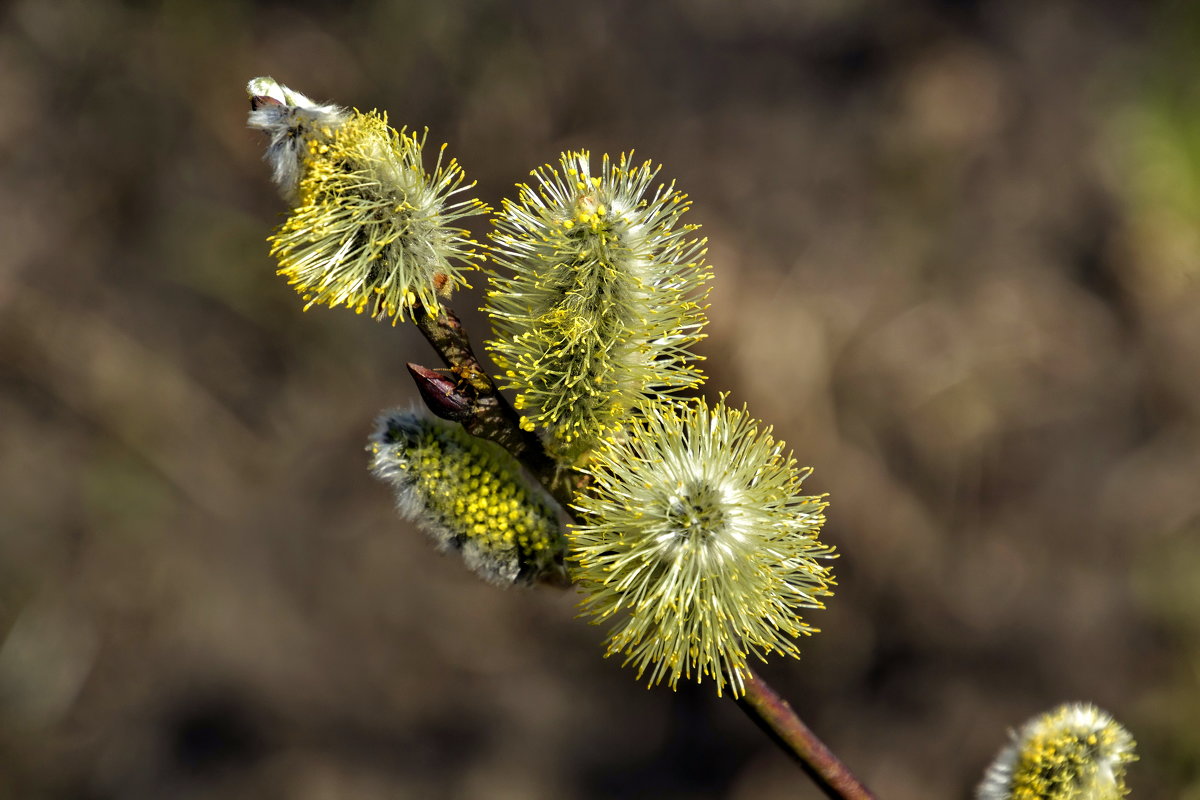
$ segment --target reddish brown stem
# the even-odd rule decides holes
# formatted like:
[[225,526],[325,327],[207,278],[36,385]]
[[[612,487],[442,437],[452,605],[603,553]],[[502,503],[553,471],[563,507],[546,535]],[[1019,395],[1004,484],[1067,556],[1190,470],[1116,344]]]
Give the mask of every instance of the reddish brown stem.
[[754,672],[750,671],[749,677],[745,683],[746,694],[737,700],[740,707],[782,748],[798,761],[801,767],[827,796],[836,800],[874,800],[874,796],[853,774],[839,758],[807,727],[788,703]]
[[[496,442],[521,461],[570,513],[572,499],[578,487],[579,473],[556,466],[535,435],[520,428],[518,415],[499,391],[474,354],[468,336],[453,311],[444,307],[436,317],[419,311],[416,315],[417,326],[440,356],[448,370],[437,371],[414,365],[408,366],[427,403],[441,416],[461,422],[470,433]],[[800,719],[788,703],[754,672],[745,683],[746,694],[737,700],[740,707],[783,749],[796,759],[802,768],[826,795],[835,800],[875,800],[873,796]]]
[[[434,371],[418,366],[416,370],[410,368],[428,404],[431,389],[441,395],[433,412],[460,422],[471,435],[497,442],[524,465],[568,511],[580,476],[572,469],[559,467],[547,453],[536,435],[521,428],[519,416],[499,390],[474,353],[468,335],[454,311],[444,305],[436,317],[420,309],[415,314],[416,325],[437,352],[451,375],[440,381]],[[447,404],[461,405],[453,414],[443,413]]]

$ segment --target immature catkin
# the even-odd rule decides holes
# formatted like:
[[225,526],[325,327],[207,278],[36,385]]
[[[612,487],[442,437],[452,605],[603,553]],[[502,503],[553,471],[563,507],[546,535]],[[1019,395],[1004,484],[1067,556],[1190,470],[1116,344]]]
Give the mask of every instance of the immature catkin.
[[499,446],[468,434],[460,425],[439,420],[422,411],[392,411],[380,417],[368,447],[372,455],[371,471],[394,488],[399,514],[415,522],[444,550],[460,550],[467,566],[490,582],[501,584],[563,581],[564,537],[553,502],[524,476],[516,460]]
[[605,154],[599,173],[593,177],[588,152],[563,153],[557,168],[547,165],[532,172],[537,186],[519,185],[516,201],[506,200],[495,222],[494,258],[504,273],[493,275],[486,308],[496,336],[487,344],[502,372],[499,382],[517,392],[516,405],[524,413],[523,426],[547,428],[549,450],[563,462],[574,462],[627,419],[631,410],[660,395],[699,385],[703,379],[688,348],[702,337],[708,268],[703,264],[704,240],[692,236],[696,226],[680,223],[689,201],[671,185],[649,190],[659,170],[648,162],[635,164],[624,154],[614,164]]
[[444,145],[431,172],[425,172],[422,153],[426,136],[390,128],[385,115],[374,111],[366,113],[317,104],[265,77],[251,80],[252,109],[248,124],[270,134],[267,156],[284,197],[293,205],[289,216],[269,239],[281,273],[310,305],[343,306],[397,323],[421,308],[435,314],[440,298],[467,284],[463,273],[482,257],[466,231],[453,225],[461,218],[490,210],[476,199],[450,202],[453,196],[470,188],[456,159],[444,160]]
[[1118,800],[1129,793],[1124,780],[1127,765],[1136,759],[1134,741],[1131,735],[1109,715],[1090,704],[1066,704],[1028,721],[989,767],[976,793],[978,800]]

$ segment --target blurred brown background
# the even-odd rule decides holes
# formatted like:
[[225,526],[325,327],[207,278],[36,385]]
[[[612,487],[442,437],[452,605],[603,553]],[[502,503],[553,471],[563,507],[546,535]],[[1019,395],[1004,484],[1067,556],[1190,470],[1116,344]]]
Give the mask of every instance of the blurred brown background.
[[[490,798],[814,798],[815,789],[732,705],[705,686],[647,691],[601,651],[602,631],[579,622],[570,593],[493,590],[395,519],[388,491],[365,473],[364,439],[378,410],[416,398],[403,363],[435,360],[416,332],[325,309],[308,312],[275,272],[263,240],[283,211],[260,158],[262,138],[244,128],[246,79],[266,73],[318,99],[382,110],[447,142],[490,203],[564,148],[637,149],[692,195],[716,271],[706,352],[709,394],[730,389],[817,469],[807,487],[832,495],[826,537],[840,549],[839,590],[799,662],[770,662],[763,671],[883,799],[966,798],[1009,728],[1063,700],[1092,700],[1122,719],[1141,745],[1131,776],[1134,798],[1200,798],[1200,3],[1038,0],[511,2],[249,4],[238,0],[114,3],[20,0],[0,11],[0,797],[60,800]],[[481,280],[456,306],[479,306]]]

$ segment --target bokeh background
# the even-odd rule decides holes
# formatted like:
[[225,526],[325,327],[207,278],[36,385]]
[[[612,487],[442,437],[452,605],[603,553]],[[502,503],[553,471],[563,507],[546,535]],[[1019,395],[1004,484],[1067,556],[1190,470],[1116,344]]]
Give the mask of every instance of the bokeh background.
[[[832,496],[825,537],[839,548],[839,588],[800,662],[770,662],[762,671],[884,799],[966,798],[1009,728],[1063,700],[1092,700],[1122,719],[1141,745],[1130,778],[1134,798],[1200,798],[1200,3],[1102,0],[549,2],[109,2],[16,0],[0,12],[0,797],[61,800],[491,798],[814,798],[818,793],[736,708],[705,685],[647,691],[617,661],[600,659],[603,631],[580,622],[570,592],[499,590],[481,583],[393,515],[389,491],[365,473],[364,439],[378,411],[416,399],[403,364],[435,360],[417,333],[326,308],[308,312],[274,271],[263,240],[283,212],[246,121],[245,80],[266,73],[317,98],[381,110],[448,143],[491,204],[562,149],[637,150],[692,196],[716,272],[705,352],[709,394],[729,390],[817,469],[807,487]],[[482,339],[479,282],[455,300]]]

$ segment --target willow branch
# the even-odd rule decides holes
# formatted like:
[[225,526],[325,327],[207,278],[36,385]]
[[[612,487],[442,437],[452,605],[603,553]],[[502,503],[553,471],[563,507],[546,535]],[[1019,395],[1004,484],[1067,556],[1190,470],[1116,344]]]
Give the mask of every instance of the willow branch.
[[746,694],[736,700],[744,712],[782,748],[790,754],[824,793],[835,800],[874,800],[874,796],[853,774],[849,769],[803,722],[785,699],[752,670],[748,670],[749,676],[745,683]]
[[[520,428],[520,418],[475,356],[465,329],[452,310],[444,306],[436,317],[419,310],[416,314],[416,325],[440,356],[446,370],[435,370],[414,364],[407,365],[427,406],[438,416],[461,423],[470,434],[496,442],[518,459],[550,492],[569,513],[580,477],[578,472],[560,468],[546,452],[537,436]],[[746,714],[795,760],[826,795],[837,800],[875,800],[873,796],[799,718],[789,704],[752,670],[745,684],[746,694],[736,701]]]

